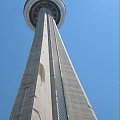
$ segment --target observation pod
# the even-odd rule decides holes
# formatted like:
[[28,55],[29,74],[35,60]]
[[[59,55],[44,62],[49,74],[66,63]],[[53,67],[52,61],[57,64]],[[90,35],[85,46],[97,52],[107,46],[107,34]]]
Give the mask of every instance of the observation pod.
[[35,29],[37,21],[38,13],[41,9],[41,8],[45,8],[49,9],[52,13],[53,17],[54,18],[56,23],[59,29],[62,25],[64,20],[64,19],[66,11],[65,6],[63,2],[63,0],[27,0],[24,7],[24,14],[25,20],[29,27],[34,31],[35,31]]

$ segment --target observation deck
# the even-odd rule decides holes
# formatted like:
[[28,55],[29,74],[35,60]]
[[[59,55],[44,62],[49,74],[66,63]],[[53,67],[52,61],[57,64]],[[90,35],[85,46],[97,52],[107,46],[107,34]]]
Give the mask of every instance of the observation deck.
[[51,11],[52,14],[54,19],[55,20],[58,27],[58,28],[62,26],[60,25],[62,25],[64,20],[65,14],[66,11],[65,6],[63,2],[63,0],[27,0],[24,7],[24,15],[26,22],[30,28],[34,31],[35,31],[37,20],[38,14],[41,9],[41,8],[45,8]]

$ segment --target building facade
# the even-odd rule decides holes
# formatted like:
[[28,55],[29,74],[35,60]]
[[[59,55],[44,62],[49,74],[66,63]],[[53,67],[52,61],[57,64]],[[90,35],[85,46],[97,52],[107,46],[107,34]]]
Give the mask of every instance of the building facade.
[[64,20],[65,14],[65,6],[63,0],[27,0],[24,9],[24,14],[26,22],[35,33],[34,38],[29,57],[27,63],[19,90],[11,113],[10,120],[97,120],[94,112],[89,102],[81,84],[76,74],[72,64],[70,60],[64,45],[58,29],[62,24]]

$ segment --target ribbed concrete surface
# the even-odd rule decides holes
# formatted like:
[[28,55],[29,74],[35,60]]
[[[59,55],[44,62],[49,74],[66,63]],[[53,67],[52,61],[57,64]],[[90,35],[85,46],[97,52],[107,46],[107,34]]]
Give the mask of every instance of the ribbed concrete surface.
[[90,104],[83,89],[71,63],[71,62],[66,51],[55,22],[51,14],[48,10],[44,9],[42,9],[39,14],[34,39],[28,60],[23,77],[21,84],[10,118],[10,120],[97,120]]

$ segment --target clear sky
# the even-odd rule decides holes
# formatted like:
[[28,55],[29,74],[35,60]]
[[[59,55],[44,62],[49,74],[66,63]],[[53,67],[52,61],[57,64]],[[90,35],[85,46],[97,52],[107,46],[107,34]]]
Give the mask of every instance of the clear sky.
[[[65,0],[66,8],[67,10],[65,22],[60,30],[63,40],[72,62],[83,86],[99,120],[120,120],[119,117],[119,21],[118,10],[119,5],[118,0]],[[25,0],[0,0],[0,62],[0,120],[8,120],[18,90],[22,77],[29,53],[33,38],[34,33],[29,29],[24,20],[23,13],[23,9]]]

